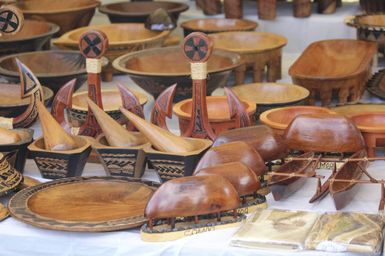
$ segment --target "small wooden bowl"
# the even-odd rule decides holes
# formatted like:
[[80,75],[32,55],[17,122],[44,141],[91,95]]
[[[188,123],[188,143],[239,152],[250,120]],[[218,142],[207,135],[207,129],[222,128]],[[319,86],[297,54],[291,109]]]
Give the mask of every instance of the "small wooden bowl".
[[[149,143],[128,148],[119,148],[110,146],[106,140],[104,134],[100,134],[96,139],[96,143],[92,145],[96,151],[99,158],[108,176],[142,178],[145,168],[146,162],[145,152],[144,154],[143,148],[150,145]],[[135,133],[139,136],[144,136],[139,133]]]
[[14,53],[34,51],[46,50],[50,49],[50,40],[53,35],[58,32],[59,28],[56,24],[51,23],[43,21],[25,20],[22,29],[15,35],[11,35],[3,34],[0,38],[0,55],[5,55]]
[[[224,131],[233,129],[237,128],[235,125],[235,120],[230,118],[229,108],[226,96],[208,96],[206,99],[209,122],[215,133],[217,135]],[[175,104],[173,108],[174,113],[178,116],[179,123],[179,127],[182,134],[188,129],[191,118],[192,104],[192,99],[186,99]],[[253,119],[253,116],[256,110],[256,106],[254,103],[241,99],[241,101],[245,107],[248,114],[251,120]]]
[[87,26],[90,22],[95,12],[96,7],[100,5],[100,1],[90,0],[68,0],[64,1],[58,0],[29,0],[27,1],[18,1],[16,4],[17,7],[21,9],[26,19],[32,19],[51,22],[56,24],[60,26],[59,36],[71,30],[81,27]]
[[4,144],[0,145],[0,153],[6,154],[12,152],[16,152],[16,157],[12,154],[8,156],[8,161],[15,169],[21,173],[23,173],[25,165],[28,150],[27,149],[28,145],[33,141],[33,135],[34,131],[31,129],[19,128],[21,129],[15,129],[15,131],[17,131],[20,136],[21,140],[19,142],[11,144]]
[[183,3],[176,2],[158,1],[154,2],[150,1],[141,1],[136,2],[130,1],[132,2],[125,2],[113,3],[100,6],[98,10],[102,13],[107,14],[109,19],[111,23],[145,23],[149,15],[156,10],[160,8],[164,9],[170,16],[173,20],[174,23],[176,23],[179,17],[180,13],[185,11],[190,7]]
[[212,145],[212,141],[204,139],[187,138],[188,140],[195,141],[198,146],[196,150],[183,154],[173,154],[160,151],[154,149],[151,145],[147,145],[144,149],[148,162],[156,171],[158,175],[162,182],[165,182],[172,179],[181,177],[186,176],[191,176],[196,166],[201,158],[208,148]]
[[18,69],[15,60],[17,58],[27,66],[28,66],[41,83],[51,89],[55,93],[66,83],[75,78],[77,79],[75,90],[79,88],[87,79],[87,75],[85,67],[85,58],[77,51],[72,51],[53,50],[49,51],[42,51],[32,52],[13,54],[0,58],[0,76],[11,82],[20,82],[19,78]]
[[240,99],[246,100],[250,102],[254,102],[257,106],[257,110],[255,115],[255,119],[258,120],[261,113],[270,109],[281,107],[291,106],[296,105],[305,105],[305,100],[309,97],[309,92],[306,88],[299,86],[290,84],[268,83],[256,83],[252,84],[246,84],[233,87],[232,89]]
[[169,35],[171,31],[151,31],[145,28],[143,23],[127,23],[123,24],[108,24],[83,27],[66,33],[59,38],[53,41],[54,45],[55,45],[62,49],[66,49],[79,50],[79,41],[82,34],[91,29],[99,30],[105,33],[109,40],[109,44],[108,49],[105,55],[110,61],[109,65],[104,70],[104,81],[111,81],[114,70],[112,67],[112,62],[118,57],[127,53],[149,48],[161,47],[166,39]]
[[186,21],[180,24],[184,31],[185,36],[193,32],[202,32],[207,34],[214,33],[222,32],[237,31],[252,31],[256,29],[259,23],[250,20],[242,19],[237,19],[215,18],[206,18],[204,19],[195,19]]
[[332,110],[338,114],[342,115],[349,118],[349,117],[365,113],[385,112],[385,105],[383,104],[353,104],[355,105],[350,105],[340,106],[332,108],[330,109]]
[[345,18],[345,23],[349,26],[357,28],[357,39],[361,40],[370,41],[376,42],[378,46],[378,52],[385,54],[385,41],[382,39],[385,35],[385,14],[381,13],[375,14],[366,14],[354,16],[349,17]]
[[[177,82],[176,94],[174,100],[175,102],[192,97],[192,86],[190,64],[183,55],[180,47],[163,47],[165,48],[150,49],[136,52],[124,55],[116,59],[113,63],[114,68],[129,75],[132,80],[141,87],[156,98],[167,88]],[[220,50],[214,50],[212,55],[207,64],[208,75],[206,95],[210,95],[217,87],[224,87],[231,72],[233,70],[241,65],[241,59],[239,55],[231,52]]]
[[360,0],[359,2],[362,9],[367,13],[374,13],[385,12],[385,1],[383,0]]
[[[85,121],[87,116],[88,111],[88,107],[86,99],[88,98],[88,91],[83,91],[74,93],[72,99],[72,108],[68,109],[68,113],[69,119],[72,125],[76,127],[80,127]],[[103,110],[110,115],[113,119],[117,121],[121,124],[126,124],[127,120],[124,115],[123,116],[119,109],[122,106],[121,95],[119,91],[114,89],[110,89],[108,90],[102,90],[102,94]],[[141,105],[144,106],[147,102],[147,97],[145,94],[135,91],[133,91],[134,94],[138,99]]]
[[314,105],[318,94],[323,106],[329,106],[332,102],[333,91],[338,93],[339,104],[343,105],[347,103],[351,103],[358,102],[364,92],[365,84],[371,75],[371,69],[374,57],[377,51],[377,47],[375,43],[348,39],[343,39],[339,40],[328,40],[315,42],[308,46],[302,54],[290,68],[289,73],[292,77],[293,83],[307,88],[310,92],[309,103]]
[[37,166],[40,171],[43,178],[51,179],[55,179],[78,176],[81,176],[88,157],[91,151],[91,146],[89,142],[85,139],[80,136],[73,136],[79,148],[73,150],[63,151],[54,151],[46,150],[44,144],[44,138],[40,137],[27,147],[30,151],[30,155],[34,160]]
[[[12,118],[10,117],[15,117],[23,113],[27,109],[30,102],[29,98],[25,99],[21,99],[21,91],[20,84],[12,84],[0,83],[0,116],[5,117]],[[48,88],[43,86],[44,101],[46,106],[50,104],[54,95],[52,90]]]
[[314,106],[294,106],[290,107],[276,108],[263,112],[260,116],[260,121],[265,124],[269,126],[278,134],[282,135],[290,123],[298,116],[303,114],[320,113],[334,113],[333,111],[327,108],[318,107]]

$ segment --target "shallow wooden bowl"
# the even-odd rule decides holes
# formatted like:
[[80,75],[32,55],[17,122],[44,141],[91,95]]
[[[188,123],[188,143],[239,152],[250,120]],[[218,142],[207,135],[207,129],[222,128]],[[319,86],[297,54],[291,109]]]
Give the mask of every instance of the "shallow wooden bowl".
[[212,141],[204,139],[187,138],[187,139],[195,142],[196,146],[196,150],[186,153],[176,154],[168,153],[157,150],[151,145],[147,145],[144,149],[149,164],[153,166],[162,182],[165,182],[172,179],[187,176],[191,176],[196,166],[203,155],[210,147],[212,145]]
[[179,25],[183,28],[185,36],[193,32],[202,32],[207,34],[214,33],[222,32],[237,31],[252,31],[256,29],[259,24],[255,22],[250,20],[242,19],[237,19],[215,18],[207,18],[203,19],[195,19],[183,22]]
[[[5,117],[15,117],[23,113],[27,109],[30,102],[29,98],[21,99],[21,91],[20,84],[12,84],[0,83],[0,116]],[[48,88],[43,86],[44,101],[46,106],[50,104],[54,95],[52,90]]]
[[[7,159],[10,164],[18,171],[21,173],[23,173],[25,165],[28,150],[27,149],[28,145],[33,141],[33,135],[34,131],[31,129],[19,128],[21,129],[15,129],[19,135],[21,139],[19,142],[10,144],[4,144],[0,145],[0,153],[7,155]],[[14,152],[14,154],[9,154],[7,153]]]
[[253,84],[246,84],[233,87],[232,89],[236,94],[240,98],[256,104],[257,110],[255,116],[256,120],[258,120],[261,113],[267,110],[275,108],[296,105],[304,105],[306,100],[309,95],[309,91],[305,88],[300,86],[290,84],[268,83],[255,83]]
[[[177,83],[176,95],[173,101],[178,101],[192,97],[192,86],[190,64],[186,59],[183,54],[180,47],[166,47],[164,48],[150,49],[127,54],[116,59],[113,63],[114,68],[129,75],[132,80],[142,88],[157,98],[161,92],[175,83]],[[207,95],[210,95],[216,88],[225,86],[228,78],[232,70],[241,65],[241,60],[239,55],[231,52],[220,50],[214,50],[208,62]]]
[[85,66],[85,58],[77,51],[72,51],[53,50],[49,51],[42,51],[32,52],[13,54],[0,58],[0,76],[11,82],[19,82],[19,77],[18,70],[15,59],[18,59],[31,69],[34,74],[39,80],[41,84],[46,86],[52,90],[55,93],[66,83],[75,78],[77,79],[75,90],[81,86],[86,81],[87,77]]
[[51,22],[57,24],[60,28],[59,35],[79,27],[87,26],[90,22],[95,12],[96,7],[100,6],[100,2],[95,0],[68,0],[64,1],[58,0],[30,0],[26,1],[19,1],[15,4],[24,14],[25,18]]
[[[119,109],[122,105],[121,95],[119,91],[114,89],[107,90],[102,90],[102,97],[103,107],[104,111],[121,124],[125,124],[128,120],[122,114]],[[87,115],[88,111],[88,107],[86,99],[88,98],[88,91],[81,91],[73,94],[72,101],[72,108],[68,109],[69,119],[73,126],[79,127],[85,122]],[[144,94],[136,91],[132,91],[139,101],[142,107],[147,103],[147,96]]]
[[107,81],[111,81],[114,70],[112,67],[112,62],[118,57],[127,53],[150,48],[161,47],[166,39],[169,35],[171,31],[151,31],[145,28],[143,23],[126,23],[122,24],[108,24],[83,27],[66,33],[59,38],[53,41],[54,44],[60,48],[65,49],[79,50],[79,39],[83,33],[91,29],[99,30],[105,33],[109,40],[109,44],[108,49],[105,55],[110,61],[109,65],[104,70],[104,79]]
[[348,117],[365,113],[384,112],[385,112],[385,105],[383,104],[354,104],[352,105],[348,105],[335,107],[331,109],[338,114]]
[[385,1],[383,0],[360,0],[359,2],[362,9],[367,13],[372,13],[385,12]]
[[50,40],[53,35],[58,32],[59,28],[56,24],[51,23],[43,21],[25,20],[23,27],[16,35],[8,35],[4,34],[0,39],[0,55],[4,55],[9,54],[23,52],[35,51],[46,50],[50,49]]
[[294,106],[290,107],[286,107],[273,109],[263,112],[260,116],[260,121],[265,124],[271,127],[277,134],[283,135],[284,131],[293,120],[298,116],[303,114],[318,113],[334,113],[333,111],[327,108],[318,107],[312,106]]
[[[237,128],[234,119],[231,119],[230,115],[229,108],[226,96],[206,96],[207,107],[209,122],[215,133],[217,135],[224,131],[233,129]],[[174,113],[177,115],[179,123],[179,127],[182,134],[188,129],[191,118],[192,104],[192,99],[186,99],[175,104],[173,108]],[[256,107],[254,103],[241,99],[241,103],[242,102],[251,120],[253,119],[253,116],[256,110]]]
[[102,13],[107,14],[109,19],[111,23],[134,23],[136,22],[141,23],[145,23],[148,16],[156,10],[160,8],[164,9],[168,13],[175,23],[176,23],[179,17],[180,13],[185,11],[190,7],[183,3],[177,2],[157,1],[151,2],[153,1],[138,1],[136,2],[132,1],[130,2],[125,2],[113,3],[100,6],[98,10]]
[[310,90],[309,104],[314,104],[317,97],[321,99],[322,105],[327,106],[331,104],[333,93],[337,93],[339,104],[345,104],[349,102],[357,102],[361,97],[365,88],[365,84],[371,75],[371,70],[373,59],[377,51],[377,47],[375,43],[348,39],[342,39],[338,40],[330,40],[320,41],[310,44],[290,68],[289,73],[292,77],[293,82]]
[[88,140],[79,136],[74,136],[75,141],[78,147],[78,148],[72,150],[62,151],[54,151],[46,150],[44,144],[44,138],[40,137],[28,146],[29,152],[30,150],[30,155],[34,160],[43,178],[52,179],[57,179],[77,176],[81,176],[88,157],[91,151],[91,146]]
[[373,133],[385,133],[385,112],[378,112],[374,113],[368,112],[364,112],[362,113],[361,113],[350,116],[350,118],[362,132]]

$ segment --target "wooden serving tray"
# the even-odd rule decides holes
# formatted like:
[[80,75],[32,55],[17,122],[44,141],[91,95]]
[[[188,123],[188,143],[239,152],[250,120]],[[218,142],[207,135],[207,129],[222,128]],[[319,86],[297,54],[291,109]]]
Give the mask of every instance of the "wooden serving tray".
[[14,218],[37,227],[55,230],[89,232],[111,231],[132,228],[140,226],[148,220],[144,216],[144,210],[148,201],[156,188],[141,183],[139,179],[134,179],[106,177],[76,177],[72,178],[63,179],[41,184],[22,190],[12,197],[9,203],[9,211]]

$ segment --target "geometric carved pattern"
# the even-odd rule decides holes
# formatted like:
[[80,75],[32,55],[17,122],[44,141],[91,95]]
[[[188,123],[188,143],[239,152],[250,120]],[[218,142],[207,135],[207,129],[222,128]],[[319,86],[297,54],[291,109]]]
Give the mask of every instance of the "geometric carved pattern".
[[113,175],[126,175],[131,176],[133,177],[135,173],[135,166],[137,159],[136,154],[118,154],[102,153],[100,155],[110,174]]
[[53,158],[39,157],[35,157],[35,161],[39,169],[42,173],[43,176],[55,177],[60,178],[64,178],[68,176],[68,160],[59,159]]
[[184,177],[184,175],[185,165],[183,161],[163,160],[155,160],[151,159],[150,161],[153,166],[158,173],[163,182],[169,180],[176,178],[183,177]]

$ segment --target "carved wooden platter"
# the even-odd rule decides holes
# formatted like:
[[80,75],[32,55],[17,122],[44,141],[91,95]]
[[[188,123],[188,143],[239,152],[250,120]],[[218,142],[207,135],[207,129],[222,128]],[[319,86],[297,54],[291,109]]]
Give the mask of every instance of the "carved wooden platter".
[[148,201],[155,190],[155,188],[142,183],[137,179],[118,178],[108,177],[76,177],[53,181],[24,189],[11,198],[9,205],[9,211],[14,218],[37,227],[55,230],[89,232],[111,231],[131,228],[140,226],[148,220],[144,216],[144,210]]

